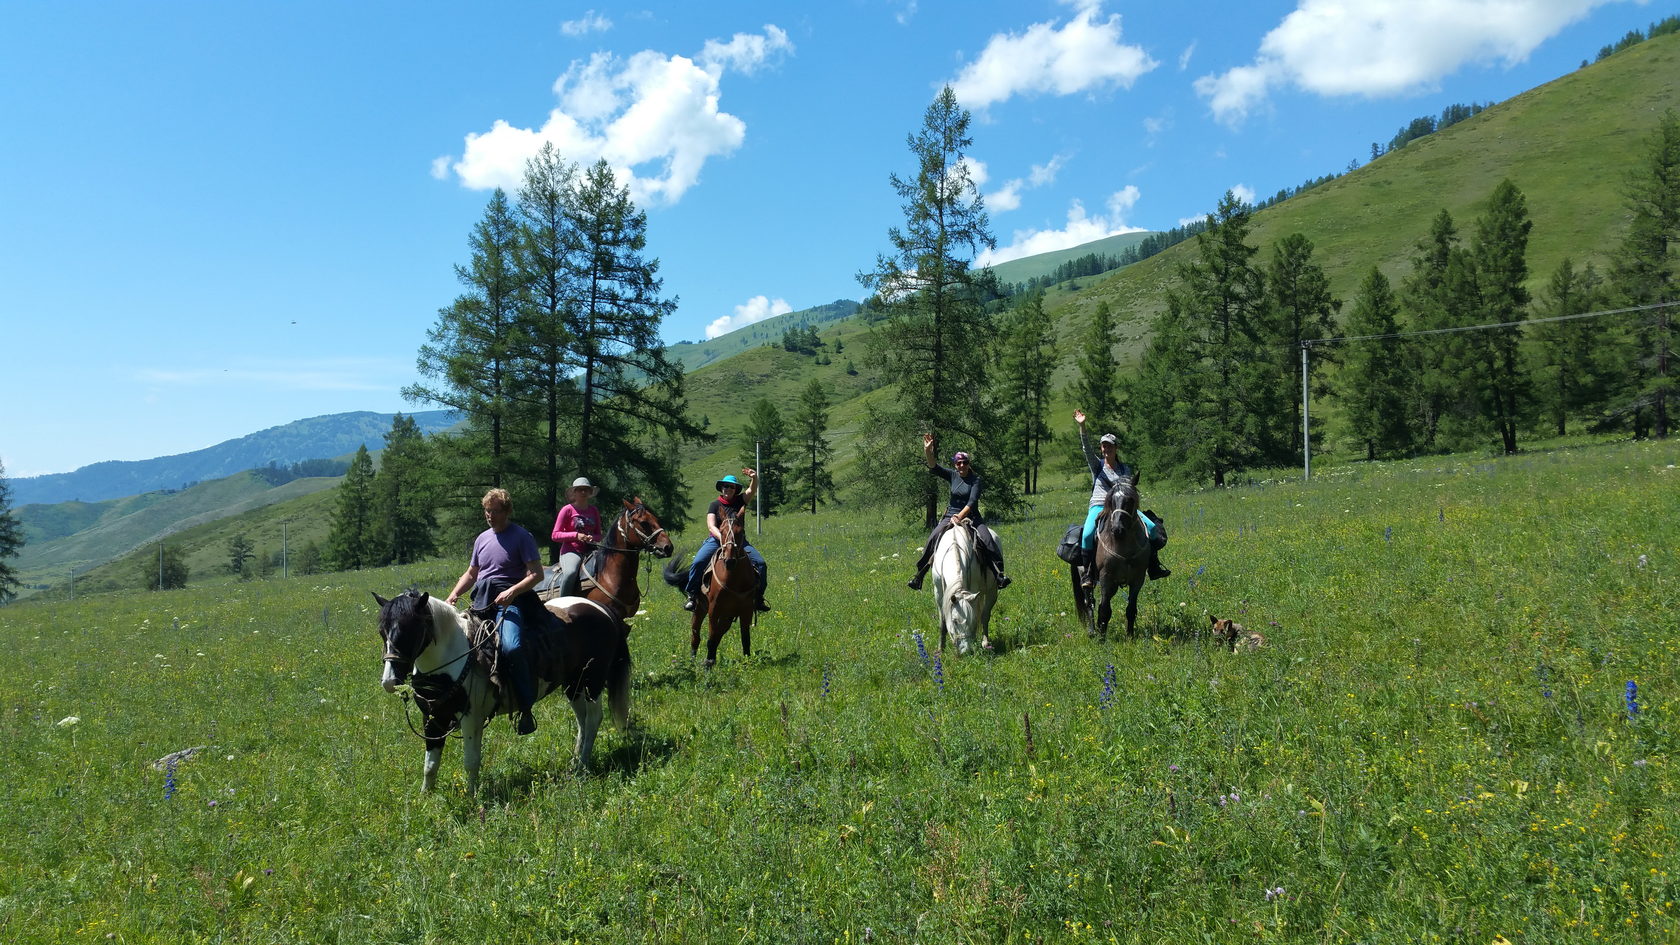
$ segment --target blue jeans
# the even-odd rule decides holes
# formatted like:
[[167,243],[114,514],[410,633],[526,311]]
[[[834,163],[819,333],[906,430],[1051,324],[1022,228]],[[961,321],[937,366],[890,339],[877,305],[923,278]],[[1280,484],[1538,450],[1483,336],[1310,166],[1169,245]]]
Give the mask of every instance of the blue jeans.
[[523,632],[528,619],[516,603],[499,608],[501,665],[505,668],[504,675],[512,685],[519,710],[529,712],[534,702],[535,694],[531,671],[523,647]]
[[[686,593],[692,596],[700,592],[702,579],[720,545],[715,537],[710,536],[699,546],[691,563]],[[744,552],[751,562],[758,580],[758,587],[761,594],[767,584],[767,565],[761,554],[750,543],[742,545]]]

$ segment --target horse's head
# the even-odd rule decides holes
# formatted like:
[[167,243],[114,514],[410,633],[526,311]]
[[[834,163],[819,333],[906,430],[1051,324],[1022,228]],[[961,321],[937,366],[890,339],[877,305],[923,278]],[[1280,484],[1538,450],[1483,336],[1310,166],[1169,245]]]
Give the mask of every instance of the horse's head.
[[394,599],[386,600],[377,594],[373,595],[380,606],[379,631],[384,643],[383,661],[386,666],[381,682],[387,691],[392,691],[409,676],[417,659],[433,641],[434,630],[428,594],[411,588]]
[[674,552],[674,547],[670,538],[657,518],[639,497],[623,500],[624,510],[620,517],[618,527],[621,539],[627,548],[640,551],[646,551],[659,558],[669,558]]
[[717,558],[722,561],[731,561],[741,558],[744,554],[739,533],[740,526],[738,521],[734,516],[723,515],[719,524],[719,530],[721,537]]
[[1108,490],[1103,506],[1107,529],[1117,532],[1122,531],[1137,522],[1137,513],[1139,502],[1135,481],[1132,476],[1119,476]]

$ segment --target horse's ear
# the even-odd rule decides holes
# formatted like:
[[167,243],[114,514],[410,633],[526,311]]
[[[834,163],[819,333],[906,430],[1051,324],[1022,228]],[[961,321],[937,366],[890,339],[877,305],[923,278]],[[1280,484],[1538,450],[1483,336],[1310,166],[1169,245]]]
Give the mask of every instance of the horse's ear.
[[1218,619],[1211,613],[1207,615],[1209,619],[1211,624],[1217,625]]
[[383,598],[376,592],[371,592],[377,603],[378,603],[382,609],[389,601]]
[[621,500],[624,508],[628,510],[635,508],[640,501],[639,497],[632,498],[625,498]]
[[419,596],[420,603],[423,605],[427,604],[429,600],[429,593],[422,591]]

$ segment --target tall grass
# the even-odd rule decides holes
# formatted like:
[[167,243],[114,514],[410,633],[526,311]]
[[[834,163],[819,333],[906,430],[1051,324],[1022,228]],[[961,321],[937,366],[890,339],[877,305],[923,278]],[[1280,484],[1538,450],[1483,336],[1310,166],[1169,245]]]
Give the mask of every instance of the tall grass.
[[[1491,460],[1463,457],[1338,468],[1315,480],[1146,498],[1172,528],[1171,578],[1145,587],[1138,640],[1090,641],[1072,621],[1065,569],[1050,552],[1087,493],[1073,486],[1042,498],[1035,516],[999,526],[1016,580],[994,615],[995,655],[960,659],[938,646],[932,600],[902,587],[922,534],[884,526],[862,511],[771,519],[758,543],[771,562],[773,612],[757,626],[751,660],[730,637],[714,672],[695,666],[678,595],[657,586],[631,638],[637,680],[634,730],[603,730],[590,777],[567,775],[572,720],[563,702],[543,703],[532,739],[492,726],[480,800],[464,798],[458,745],[450,745],[438,794],[418,796],[420,750],[399,700],[380,691],[372,590],[446,589],[460,563],[14,607],[0,611],[10,658],[0,684],[0,938],[10,942],[250,942],[659,941],[737,942],[1580,941],[1676,940],[1676,602],[1680,595],[1680,447],[1636,442]],[[1207,613],[1233,617],[1270,638],[1258,654],[1230,655],[1206,640]],[[168,770],[148,763],[195,745],[207,747]]]

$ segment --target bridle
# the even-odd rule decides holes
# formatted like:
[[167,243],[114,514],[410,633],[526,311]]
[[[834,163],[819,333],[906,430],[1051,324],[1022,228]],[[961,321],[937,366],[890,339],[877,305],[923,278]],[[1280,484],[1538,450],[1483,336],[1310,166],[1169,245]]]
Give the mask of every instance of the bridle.
[[[452,678],[447,671],[454,664],[468,659],[496,639],[504,616],[499,610],[495,625],[475,643],[470,642],[466,650],[427,673],[416,672],[414,668],[415,659],[435,642],[436,630],[435,619],[428,608],[426,612],[426,626],[418,652],[411,658],[393,652],[392,634],[386,637],[386,652],[381,661],[388,663],[408,664],[408,670],[404,675],[408,688],[403,693],[405,721],[412,733],[423,740],[429,738],[415,727],[408,710],[411,700],[418,705],[425,719],[433,716],[432,706],[450,701],[465,688],[466,669]],[[452,719],[444,735],[458,733],[464,709]],[[437,680],[441,677],[446,683],[441,685]]]
[[[634,505],[626,508],[616,518],[607,542],[600,546],[601,553],[638,553],[644,550],[659,556],[653,545],[659,536],[666,533],[666,529],[661,525],[650,532],[642,528],[635,520],[636,513],[644,512],[653,517],[644,503],[638,502]],[[592,573],[589,568],[589,559],[585,559],[581,571],[583,577],[593,582],[596,588],[610,600],[619,611],[628,613],[629,609],[617,595],[607,589],[599,577],[599,572]],[[613,539],[623,539],[624,545],[613,545]],[[640,543],[633,543],[631,535]]]

